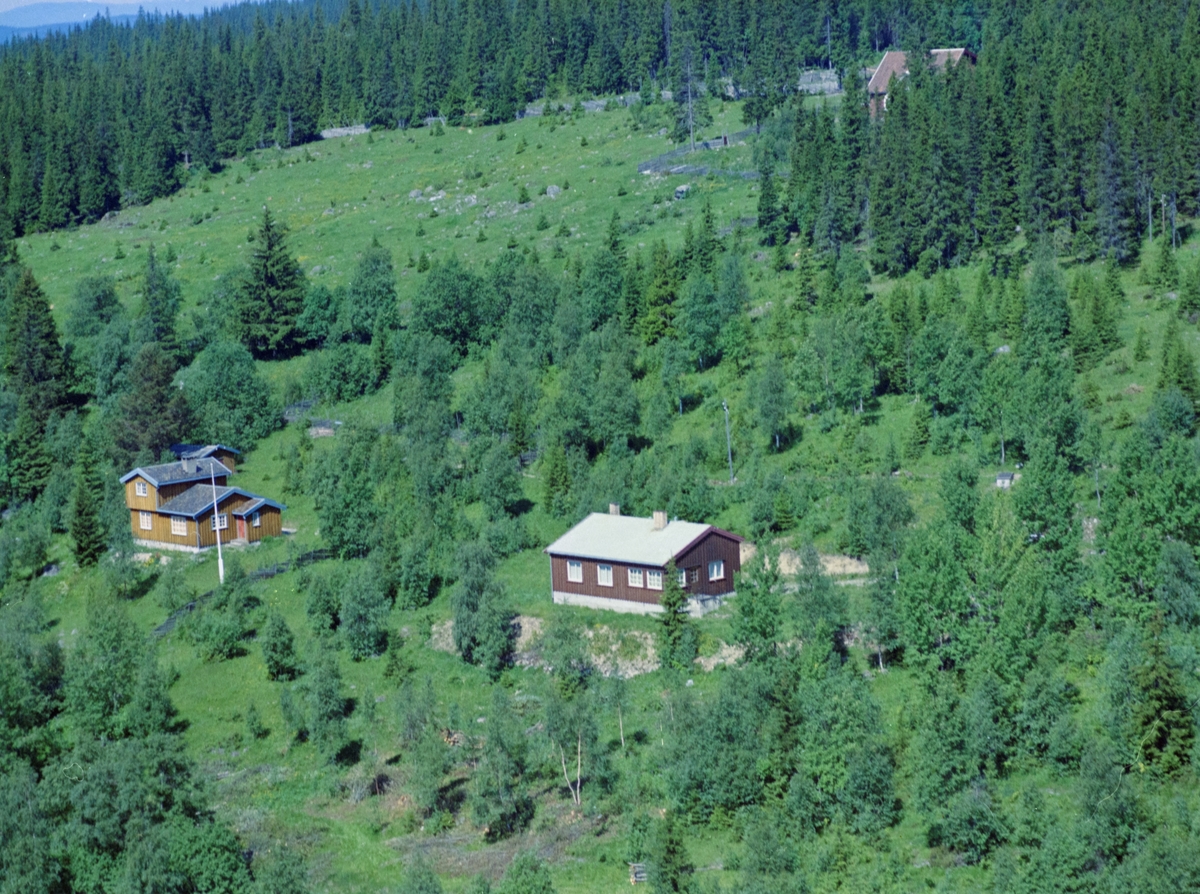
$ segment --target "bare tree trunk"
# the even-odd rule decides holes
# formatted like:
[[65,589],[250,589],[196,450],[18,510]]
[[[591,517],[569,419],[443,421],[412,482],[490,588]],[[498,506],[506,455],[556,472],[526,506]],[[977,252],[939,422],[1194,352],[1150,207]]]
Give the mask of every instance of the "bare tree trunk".
[[565,753],[561,745],[559,745],[560,755],[560,759],[565,781],[572,796],[573,802],[578,803],[574,785],[570,779],[565,762]]
[[1147,200],[1148,222],[1148,237],[1150,242],[1153,243],[1153,202],[1152,195],[1149,188],[1147,188]]
[[623,731],[623,717],[620,705],[617,708],[618,711],[619,727],[622,750],[625,750],[625,739]]
[[577,771],[575,787],[575,801],[576,805],[581,805],[581,763],[582,745],[581,732],[577,734]]

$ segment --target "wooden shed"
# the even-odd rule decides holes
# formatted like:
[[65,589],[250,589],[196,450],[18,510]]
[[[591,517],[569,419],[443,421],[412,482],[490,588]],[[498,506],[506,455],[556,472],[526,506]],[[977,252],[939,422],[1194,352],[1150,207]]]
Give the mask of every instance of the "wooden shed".
[[234,448],[219,444],[208,445],[186,444],[172,444],[170,450],[179,460],[212,458],[220,462],[228,468],[230,472],[236,472],[242,453]]
[[661,613],[660,601],[669,564],[674,564],[680,582],[689,598],[689,611],[696,615],[712,609],[734,591],[734,574],[740,570],[740,537],[711,525],[667,519],[665,512],[656,512],[649,518],[621,515],[615,505],[608,514],[594,512],[545,549],[550,558],[553,602],[634,613]]

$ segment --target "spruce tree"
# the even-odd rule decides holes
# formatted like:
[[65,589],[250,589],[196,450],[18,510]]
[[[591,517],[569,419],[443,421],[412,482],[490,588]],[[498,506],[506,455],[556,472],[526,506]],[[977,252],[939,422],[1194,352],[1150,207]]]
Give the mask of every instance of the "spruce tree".
[[773,161],[767,153],[760,164],[759,173],[759,195],[757,205],[757,225],[760,232],[762,242],[767,245],[774,245],[780,235],[777,231],[777,225],[780,219],[778,192],[775,181]]
[[1178,288],[1179,282],[1179,272],[1174,250],[1170,235],[1166,235],[1161,238],[1150,277],[1155,296],[1162,297]]
[[282,615],[274,610],[270,615],[260,639],[263,656],[269,680],[288,680],[296,675],[297,665],[293,634]]
[[176,333],[176,319],[181,301],[181,288],[178,282],[171,277],[165,265],[159,263],[153,243],[148,250],[146,267],[143,284],[143,315],[147,325],[149,340],[159,342],[165,352],[174,357],[178,356],[179,350]]
[[19,401],[14,429],[9,436],[7,447],[8,466],[10,470],[10,485],[15,496],[21,501],[32,501],[41,493],[51,472],[52,462],[45,441],[45,424],[42,410],[23,395]]
[[85,436],[77,458],[75,483],[69,527],[75,558],[81,566],[95,565],[105,548],[106,534],[101,520],[100,507],[103,496],[103,487],[98,468],[99,458],[90,438]]
[[1147,334],[1144,325],[1140,323],[1135,333],[1135,338],[1132,353],[1132,359],[1136,362],[1143,362],[1149,357],[1149,347]]
[[1110,290],[1106,283],[1091,290],[1088,310],[1092,329],[1102,351],[1107,352],[1114,350],[1121,344],[1117,326],[1117,308],[1110,296]]
[[1164,626],[1161,614],[1156,614],[1147,632],[1148,636],[1143,646],[1145,659],[1134,669],[1134,682],[1139,694],[1132,713],[1133,732],[1139,757],[1165,775],[1179,773],[1190,761],[1195,731],[1187,694],[1181,682],[1179,672],[1170,659],[1163,637]]
[[546,511],[555,516],[564,514],[564,502],[570,487],[570,474],[566,454],[561,444],[556,443],[547,450],[542,467],[543,491],[543,504]]
[[1181,316],[1189,318],[1194,314],[1200,313],[1200,258],[1197,258],[1187,269],[1182,279],[1178,300],[1178,311]]
[[919,400],[913,409],[909,429],[906,435],[904,449],[906,457],[911,460],[916,460],[922,455],[930,436],[931,413],[928,403],[923,400]]
[[1021,337],[1021,354],[1024,359],[1030,360],[1058,351],[1062,346],[1069,330],[1070,318],[1066,292],[1054,259],[1048,248],[1043,246],[1034,262],[1029,286]]
[[619,213],[614,209],[608,225],[608,229],[606,239],[606,246],[609,252],[619,261],[623,263],[625,259],[625,254],[621,234],[621,225]]
[[645,294],[643,311],[639,314],[643,340],[648,344],[653,344],[670,332],[674,318],[678,284],[676,277],[675,267],[665,242],[659,241],[653,246],[651,261],[650,282]]
[[1015,276],[1008,280],[1005,290],[1004,311],[1005,329],[1006,337],[1012,341],[1017,340],[1021,335],[1026,306],[1024,288],[1019,278]]
[[657,831],[650,861],[650,872],[651,890],[656,894],[680,894],[691,889],[691,876],[694,871],[694,865],[691,861],[686,849],[681,832],[671,811],[667,811]]
[[734,641],[744,649],[744,660],[751,663],[768,661],[776,655],[781,619],[781,596],[783,584],[777,552],[769,548],[762,554],[756,555],[738,575],[736,588],[738,593],[733,624]]
[[1191,401],[1193,408],[1200,409],[1200,376],[1197,372],[1195,359],[1181,338],[1175,317],[1171,316],[1164,337],[1156,390],[1163,392],[1173,387],[1177,388]]
[[247,345],[258,357],[274,357],[292,352],[300,337],[296,324],[302,312],[306,288],[304,276],[297,262],[288,252],[285,228],[273,218],[268,207],[264,205],[262,221],[256,233],[255,248],[248,270],[242,280],[232,323],[237,338]]
[[695,240],[694,261],[696,267],[703,275],[712,277],[715,273],[716,256],[720,248],[716,233],[715,220],[712,207],[711,200],[706,198]]
[[311,738],[317,746],[322,756],[333,763],[346,741],[346,702],[335,654],[327,653],[318,660],[309,685],[307,695],[307,729]]
[[111,419],[113,440],[129,461],[144,450],[156,459],[167,447],[188,435],[192,426],[192,415],[184,392],[174,385],[175,363],[156,341],[143,346],[131,363],[127,374],[129,387],[116,402],[118,411]]
[[659,639],[659,653],[660,667],[676,669],[684,669],[690,665],[695,656],[690,654],[688,629],[690,625],[687,609],[688,596],[679,582],[679,574],[672,560],[664,572],[664,588],[659,602],[663,610],[660,622]]
[[4,333],[4,366],[9,388],[25,401],[30,414],[41,424],[57,409],[61,407],[65,397],[66,385],[63,353],[48,301],[30,270],[26,268],[21,274],[9,298]]

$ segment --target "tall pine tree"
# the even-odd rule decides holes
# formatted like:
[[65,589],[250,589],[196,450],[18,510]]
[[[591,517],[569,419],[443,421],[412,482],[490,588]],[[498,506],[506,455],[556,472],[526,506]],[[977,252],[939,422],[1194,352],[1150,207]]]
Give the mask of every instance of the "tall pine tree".
[[297,320],[302,312],[306,286],[304,276],[297,262],[288,252],[284,227],[273,218],[268,207],[264,205],[262,221],[256,235],[255,250],[247,272],[241,281],[234,317],[235,336],[244,343],[259,357],[275,357],[288,354],[296,348],[299,338]]

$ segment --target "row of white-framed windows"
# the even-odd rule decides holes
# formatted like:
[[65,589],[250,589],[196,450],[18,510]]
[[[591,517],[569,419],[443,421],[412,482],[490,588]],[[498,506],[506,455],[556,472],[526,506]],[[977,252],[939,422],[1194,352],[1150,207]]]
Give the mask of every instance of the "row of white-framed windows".
[[152,530],[152,513],[145,511],[141,511],[139,514],[140,530]]
[[179,517],[171,517],[171,531],[172,535],[181,536],[186,536],[187,532],[187,524],[186,519]]
[[147,482],[139,480],[135,482],[135,492],[137,496],[144,497],[148,495],[148,491]]
[[228,515],[223,513],[218,515],[214,515],[211,520],[212,530],[226,530],[228,527]]
[[[627,568],[627,575],[629,588],[644,588],[661,591],[663,587],[664,571],[651,569]],[[584,583],[583,562],[574,560],[567,560],[567,581],[571,583]],[[613,565],[597,564],[597,585],[609,587],[613,586]],[[681,588],[699,582],[699,568],[678,570],[678,580]],[[724,561],[709,562],[709,581],[724,580]],[[253,517],[256,528],[259,523],[256,512]]]

